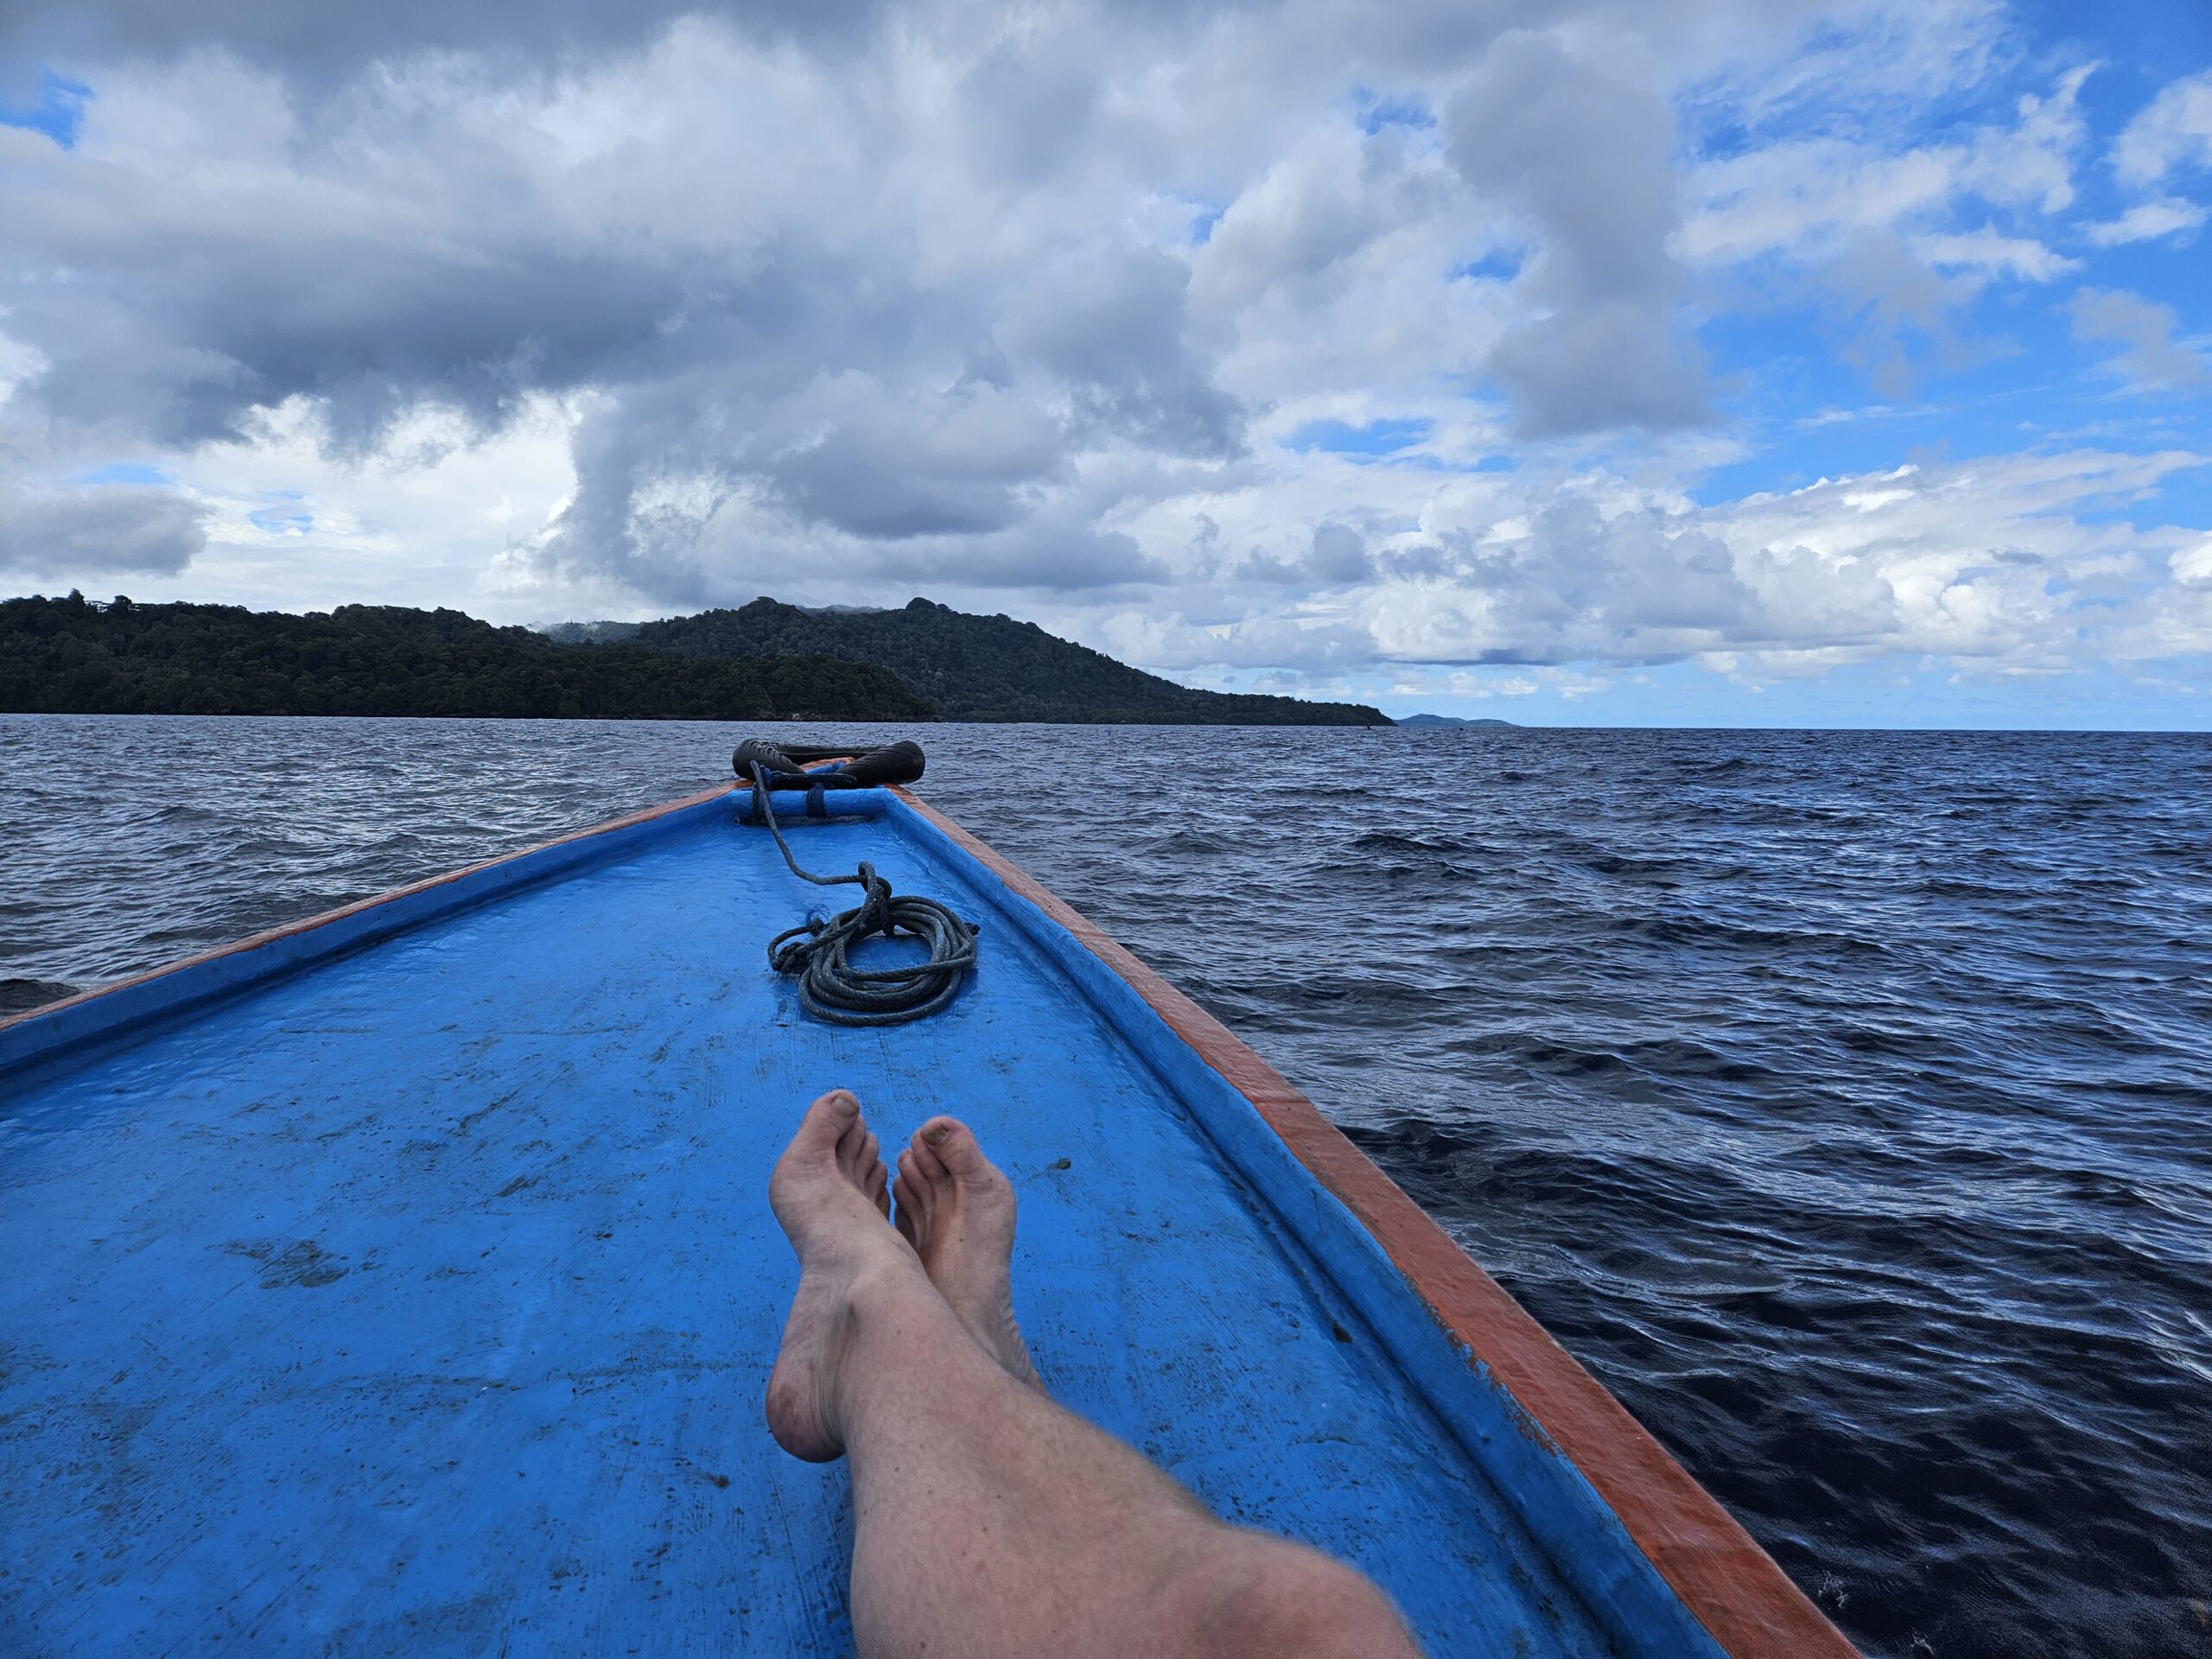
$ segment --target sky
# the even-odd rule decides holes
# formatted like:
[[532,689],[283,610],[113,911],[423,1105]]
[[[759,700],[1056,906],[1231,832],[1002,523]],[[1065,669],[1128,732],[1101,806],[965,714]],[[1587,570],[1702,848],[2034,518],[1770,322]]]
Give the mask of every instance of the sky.
[[0,11],[0,589],[307,609],[359,602],[453,607],[501,623],[655,616],[752,600],[899,606],[912,595],[1025,619],[1184,682],[1549,724],[2212,728],[2212,6],[2180,0],[1256,0],[978,6],[957,1],[400,0],[334,8],[279,0],[16,0]]

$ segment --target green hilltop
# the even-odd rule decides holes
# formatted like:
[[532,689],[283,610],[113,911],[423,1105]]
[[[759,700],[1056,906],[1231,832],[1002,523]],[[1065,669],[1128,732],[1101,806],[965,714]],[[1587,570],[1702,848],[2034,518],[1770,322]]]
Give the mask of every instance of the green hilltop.
[[990,721],[1388,726],[1382,714],[1363,706],[1192,690],[1002,616],[970,616],[918,598],[901,611],[808,611],[763,599],[742,607],[641,624],[564,624],[543,632],[493,626],[454,611],[353,605],[302,616],[213,605],[102,603],[71,597],[0,600],[0,713],[156,713],[753,720]]

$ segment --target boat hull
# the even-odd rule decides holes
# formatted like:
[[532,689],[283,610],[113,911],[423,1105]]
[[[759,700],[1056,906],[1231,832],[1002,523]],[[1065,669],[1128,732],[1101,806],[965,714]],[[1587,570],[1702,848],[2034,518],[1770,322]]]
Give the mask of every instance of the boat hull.
[[760,1396],[797,1272],[764,1202],[766,1173],[802,1106],[829,1085],[854,1088],[888,1141],[942,1110],[970,1122],[1020,1192],[1016,1306],[1054,1395],[1167,1467],[1226,1518],[1306,1540],[1376,1577],[1435,1655],[1849,1651],[1750,1541],[1537,1326],[1250,1052],[987,849],[899,791],[832,801],[852,815],[791,826],[794,850],[817,870],[873,861],[898,889],[935,894],[983,924],[982,966],[951,1009],[917,1026],[858,1031],[805,1020],[762,946],[822,895],[790,877],[768,838],[717,792],[342,912],[0,1027],[0,1337],[1,1633],[26,1652],[850,1652],[846,1478],[781,1455],[761,1427]]

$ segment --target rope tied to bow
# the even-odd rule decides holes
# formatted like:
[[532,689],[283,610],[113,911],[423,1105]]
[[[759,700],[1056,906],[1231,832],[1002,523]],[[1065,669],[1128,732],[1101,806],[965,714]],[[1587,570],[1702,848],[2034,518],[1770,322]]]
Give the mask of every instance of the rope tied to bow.
[[[864,893],[861,903],[829,918],[811,917],[771,940],[767,957],[775,972],[797,976],[802,1007],[819,1020],[848,1026],[890,1026],[921,1019],[947,1006],[976,960],[977,925],[964,920],[939,901],[918,895],[897,895],[869,861],[862,861],[854,874],[823,876],[798,865],[774,817],[766,774],[758,760],[748,763],[753,808],[766,824],[791,874],[817,886],[858,885]],[[853,966],[849,953],[862,941],[878,933],[888,939],[903,932],[919,940],[927,950],[926,960],[895,967],[864,969]]]

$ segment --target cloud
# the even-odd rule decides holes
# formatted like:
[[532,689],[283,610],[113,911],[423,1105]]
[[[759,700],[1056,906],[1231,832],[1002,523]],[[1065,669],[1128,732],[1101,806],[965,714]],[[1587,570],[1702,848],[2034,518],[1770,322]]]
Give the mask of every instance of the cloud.
[[[0,328],[0,408],[4,408],[19,387],[29,385],[43,373],[49,365],[44,356],[24,342],[12,339]],[[6,313],[0,309],[0,322],[4,322]]]
[[2085,227],[2085,233],[2094,245],[2102,248],[2156,239],[2193,231],[2202,226],[2209,215],[2205,207],[2173,197],[2162,197],[2132,206],[2113,219],[2092,223]]
[[[2005,119],[1949,125],[1939,137],[1914,141],[1871,130],[1864,117],[1837,116],[1832,128],[1794,133],[1697,166],[1689,175],[1694,203],[1680,242],[1687,257],[1698,263],[1777,254],[1816,260],[1837,245],[1874,232],[1938,237],[1960,230],[1955,217],[1964,207],[1986,217],[1993,209],[2032,219],[2062,213],[2075,200],[2074,168],[2087,137],[2078,97],[2090,71],[2082,67],[2061,76],[2047,92],[2023,94]],[[1997,236],[1985,223],[1967,240]]]
[[1540,314],[1509,330],[1491,353],[1490,367],[1516,396],[1525,429],[1537,435],[1581,432],[1627,424],[1662,430],[1700,423],[1708,413],[1702,358],[1678,320],[1684,273],[1668,245],[1681,220],[1672,158],[1677,141],[1671,110],[1664,98],[1577,58],[1548,36],[1514,33],[1498,40],[1448,107],[1449,154],[1471,186],[1526,216],[1535,228],[1540,251],[1519,283]]
[[965,381],[941,397],[893,399],[871,378],[853,372],[810,386],[785,403],[795,439],[787,449],[760,457],[760,474],[795,515],[872,540],[999,531],[1024,515],[1020,487],[1051,476],[1062,462],[1060,426],[1033,403],[985,382]]
[[2183,168],[2212,168],[2212,69],[2169,84],[2144,110],[2130,121],[2112,148],[2113,170],[2123,183],[2140,187],[2154,185]]
[[[877,565],[861,546],[881,539],[985,537],[1050,520],[1077,456],[1124,451],[1219,463],[1243,452],[1246,408],[1222,386],[1191,317],[1188,261],[1085,214],[1031,227],[1023,248],[977,245],[992,211],[940,127],[953,65],[923,48],[863,74],[693,19],[639,51],[585,65],[561,81],[488,79],[485,64],[435,60],[372,72],[310,105],[238,60],[198,57],[108,71],[96,121],[76,155],[30,156],[13,224],[79,280],[15,292],[10,335],[43,356],[42,412],[79,435],[122,428],[179,450],[245,441],[258,411],[308,397],[335,458],[376,456],[410,410],[428,404],[462,416],[474,442],[500,432],[533,397],[592,395],[575,432],[576,488],[531,567],[579,582],[608,576],[663,604],[721,591],[703,526],[749,504],[785,548],[839,559],[855,578]],[[957,213],[913,199],[866,143],[792,144],[791,131],[857,134],[887,124],[938,149],[916,173],[961,181]],[[1141,568],[1095,525],[1034,584]],[[1004,558],[980,554],[952,567],[1013,573]],[[660,139],[671,101],[699,116]]]
[[1775,298],[1819,308],[1839,353],[1866,374],[1884,397],[1904,397],[1927,366],[1969,359],[1962,319],[1986,289],[1999,283],[2046,283],[2080,269],[2080,262],[2051,246],[2056,219],[2075,201],[2075,168],[2088,139],[2079,96],[2093,67],[2076,66],[2039,91],[2022,93],[2001,118],[1947,124],[1938,137],[1890,134],[1866,111],[1834,111],[1820,130],[1787,137],[1694,167],[1688,179],[1694,203],[1675,245],[1702,272],[1749,264]]
[[1973,232],[1926,236],[1916,239],[1913,251],[1937,270],[1966,270],[1986,276],[2009,276],[2026,282],[2044,283],[2080,269],[2081,261],[2060,255],[2034,238],[2005,236],[1986,226]]
[[1334,599],[1274,597],[1223,621],[1123,608],[1095,614],[1095,634],[1135,660],[1179,671],[1276,666],[1328,676],[1416,664],[1554,671],[1699,660],[1753,682],[1901,654],[2049,671],[2092,660],[2133,661],[2166,652],[2212,651],[2212,607],[2173,598],[2194,582],[2202,531],[2134,528],[2122,510],[2142,510],[2170,479],[2212,463],[2212,455],[2075,450],[1899,466],[1704,508],[1618,476],[1592,475],[1567,491],[1548,480],[1502,480],[1487,496],[1432,497],[1421,521],[1370,550],[1376,576]]
[[142,58],[159,61],[216,46],[296,79],[321,86],[346,79],[368,62],[440,54],[480,54],[524,70],[573,64],[649,41],[681,16],[709,13],[769,40],[793,37],[819,42],[865,31],[880,11],[873,0],[538,0],[524,19],[498,0],[385,0],[376,6],[303,7],[286,0],[224,0],[213,6],[181,7],[160,0],[70,0],[70,4],[16,5],[0,16],[0,60]]
[[0,569],[32,575],[108,573],[174,575],[183,570],[207,545],[207,506],[173,489],[135,484],[105,484],[75,490],[35,492],[0,485]]
[[2212,536],[2174,554],[2171,562],[2171,572],[2177,582],[2191,588],[2212,588]]
[[2109,157],[2116,179],[2124,186],[2145,196],[2112,219],[2084,226],[2084,234],[2094,247],[2113,247],[2192,232],[2204,225],[2209,210],[2167,188],[2176,173],[2212,168],[2212,71],[2171,83],[2126,124],[2112,146]]
[[1441,562],[1377,604],[1370,622],[1382,655],[1398,660],[1483,664],[1669,661],[1724,648],[1820,647],[1861,650],[1895,628],[1895,595],[1880,571],[1866,559],[1824,557],[1801,542],[1738,546],[1725,518],[1669,509],[1654,502],[1609,502],[1588,492],[1548,499],[1528,517],[1478,532],[1446,531]]
[[1363,534],[1344,524],[1327,522],[1316,527],[1304,557],[1287,559],[1256,551],[1245,560],[1236,574],[1248,580],[1300,588],[1342,587],[1363,582],[1375,574]]
[[2187,391],[2212,387],[2212,371],[2201,351],[2173,338],[2178,320],[2173,308],[2126,291],[2082,288],[2070,300],[2073,336],[2079,341],[2117,344],[2125,348],[2113,359],[2110,368],[2136,385],[2175,391]]
[[1094,256],[1039,270],[1009,296],[994,339],[1050,376],[1071,403],[1076,432],[1096,440],[1126,440],[1170,454],[1225,460],[1242,451],[1243,412],[1237,401],[1215,384],[1209,366],[1192,343],[1186,318],[1190,267],[1163,251],[1122,250],[1103,259]]

